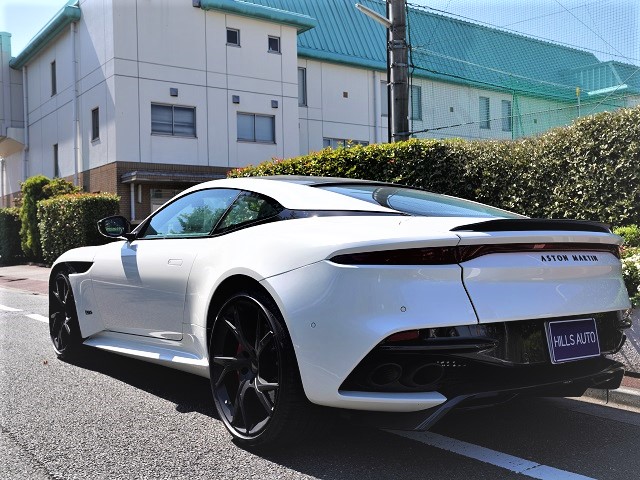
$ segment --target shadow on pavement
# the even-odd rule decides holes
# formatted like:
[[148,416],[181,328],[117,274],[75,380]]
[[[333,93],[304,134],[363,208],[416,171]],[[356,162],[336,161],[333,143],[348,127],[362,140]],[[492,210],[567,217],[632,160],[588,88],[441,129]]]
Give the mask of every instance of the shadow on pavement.
[[87,351],[80,360],[69,362],[79,367],[91,370],[106,375],[171,402],[176,405],[176,411],[183,413],[196,412],[218,419],[217,413],[214,408],[210,384],[208,379],[162,366],[145,362],[89,347],[85,347]]

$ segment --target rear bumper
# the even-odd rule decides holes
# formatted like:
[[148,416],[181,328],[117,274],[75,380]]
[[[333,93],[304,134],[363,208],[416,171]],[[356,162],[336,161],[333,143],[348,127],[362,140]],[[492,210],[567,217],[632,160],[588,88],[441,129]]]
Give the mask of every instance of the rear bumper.
[[[518,397],[555,397],[559,396],[580,397],[588,388],[607,389],[615,389],[620,386],[624,373],[624,368],[621,363],[602,357],[561,366],[570,368],[556,369],[557,365],[533,370],[517,368],[511,373],[518,378],[517,383],[509,385],[506,378],[492,384],[484,383],[476,391],[472,385],[467,389],[461,389],[457,395],[452,396],[439,406],[418,412],[389,414],[377,412],[349,412],[349,416],[356,422],[375,425],[382,428],[423,431],[430,428],[452,410],[457,409],[474,408],[502,403]],[[542,381],[543,376],[547,381]]]
[[[395,392],[416,392],[437,391],[449,399],[462,395],[535,387],[550,384],[563,384],[578,378],[590,377],[605,369],[608,361],[604,356],[552,365],[545,330],[547,320],[535,319],[522,321],[418,330],[418,338],[394,341],[391,337],[377,345],[358,365],[349,375],[340,387],[340,391]],[[621,311],[587,315],[596,320],[600,349],[603,354],[615,353],[621,348],[625,340],[623,330],[629,326],[628,320]],[[549,319],[555,321],[571,321],[573,317]],[[569,395],[561,391],[560,396]]]

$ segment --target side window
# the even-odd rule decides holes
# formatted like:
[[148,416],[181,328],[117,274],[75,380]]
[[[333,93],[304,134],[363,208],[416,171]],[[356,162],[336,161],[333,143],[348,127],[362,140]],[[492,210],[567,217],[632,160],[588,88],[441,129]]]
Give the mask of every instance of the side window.
[[277,202],[257,194],[247,192],[238,197],[216,229],[216,233],[221,233],[233,229],[264,219],[277,215],[283,209]]
[[164,207],[153,216],[140,237],[144,239],[199,236],[208,235],[218,222],[224,213],[238,196],[240,191],[228,189],[211,189],[197,191],[184,196]]

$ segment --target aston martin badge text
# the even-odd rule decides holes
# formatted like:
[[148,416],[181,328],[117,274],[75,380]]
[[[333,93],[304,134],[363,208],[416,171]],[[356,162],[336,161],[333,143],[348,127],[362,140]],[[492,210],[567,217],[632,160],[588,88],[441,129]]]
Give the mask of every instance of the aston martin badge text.
[[567,255],[563,254],[557,255],[541,255],[541,262],[567,262],[571,261],[576,262],[595,262],[600,261],[596,255],[578,254]]

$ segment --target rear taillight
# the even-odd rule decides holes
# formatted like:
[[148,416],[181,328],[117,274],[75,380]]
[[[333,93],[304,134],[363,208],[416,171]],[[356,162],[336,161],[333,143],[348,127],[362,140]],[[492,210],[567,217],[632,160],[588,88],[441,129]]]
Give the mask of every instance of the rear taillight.
[[617,245],[582,243],[539,243],[535,244],[531,243],[521,244],[493,244],[460,246],[458,258],[460,262],[466,261],[489,254],[502,253],[536,253],[543,252],[547,253],[554,252],[601,252],[610,253],[620,259],[620,253]]
[[451,247],[436,247],[364,252],[338,255],[329,259],[335,263],[349,265],[441,265],[461,263],[489,254],[523,253],[576,252],[599,252],[610,253],[620,259],[619,247],[615,245],[578,243],[528,243],[526,244],[504,244],[474,245]]
[[433,248],[420,248],[410,249],[366,252],[338,255],[330,259],[334,263],[350,265],[436,265],[453,264],[457,263],[456,254],[457,256],[457,247],[437,247]]

